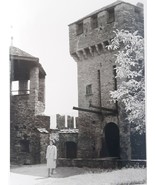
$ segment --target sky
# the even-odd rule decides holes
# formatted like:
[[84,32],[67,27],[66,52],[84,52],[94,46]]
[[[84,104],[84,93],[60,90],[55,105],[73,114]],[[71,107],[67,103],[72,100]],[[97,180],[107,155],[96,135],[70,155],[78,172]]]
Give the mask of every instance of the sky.
[[[58,114],[56,113],[62,114],[77,115],[77,111],[72,109],[73,106],[78,106],[77,74],[77,65],[69,53],[69,30],[68,25],[73,22],[96,10],[101,8],[115,1],[116,0],[15,0],[11,1],[10,26],[10,45],[11,43],[11,36],[13,36],[13,46],[17,47],[25,51],[34,56],[39,58],[39,62],[41,63],[47,74],[46,79],[46,105],[45,114],[49,115]],[[128,0],[127,2],[134,4],[138,2],[144,2],[141,0]]]

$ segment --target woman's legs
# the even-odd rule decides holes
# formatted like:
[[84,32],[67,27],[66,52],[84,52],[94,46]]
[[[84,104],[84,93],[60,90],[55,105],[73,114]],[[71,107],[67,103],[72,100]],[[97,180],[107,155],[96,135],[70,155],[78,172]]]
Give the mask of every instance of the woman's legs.
[[52,167],[51,172],[52,176],[53,175],[54,169]]
[[50,171],[51,171],[49,167],[48,169],[48,177],[50,177]]
[[54,170],[56,169],[53,168],[48,168],[48,177],[49,177],[54,174]]

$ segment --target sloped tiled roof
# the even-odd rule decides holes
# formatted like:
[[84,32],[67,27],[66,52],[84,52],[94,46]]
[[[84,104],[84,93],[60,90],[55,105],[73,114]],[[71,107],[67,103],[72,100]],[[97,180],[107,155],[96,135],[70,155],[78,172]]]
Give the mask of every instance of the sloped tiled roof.
[[33,56],[18,48],[13,46],[10,46],[10,55],[15,56],[22,57],[33,58],[37,58]]
[[46,75],[46,73],[43,68],[41,64],[39,62],[39,58],[35,57],[28,53],[14,46],[10,46],[10,52],[9,50],[10,54],[10,60],[16,60],[23,61],[27,61],[31,62],[39,67],[40,70],[43,75]]

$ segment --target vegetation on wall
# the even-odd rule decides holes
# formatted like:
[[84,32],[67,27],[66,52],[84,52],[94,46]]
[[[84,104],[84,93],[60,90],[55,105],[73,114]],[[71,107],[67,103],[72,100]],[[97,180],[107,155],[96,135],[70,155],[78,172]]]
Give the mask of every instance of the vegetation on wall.
[[120,102],[124,104],[125,110],[128,116],[127,117],[128,120],[131,125],[131,128],[134,128],[135,131],[144,132],[145,132],[145,86],[144,63],[144,39],[142,36],[138,35],[138,31],[133,32],[135,33],[130,33],[129,31],[123,30],[116,30],[115,32],[114,30],[115,36],[111,43],[108,47],[108,49],[115,50],[116,50],[116,61],[115,59],[116,67],[116,73],[117,73],[116,77],[119,82],[120,82],[117,88],[118,89],[114,91],[110,91],[110,94],[113,100],[116,101]]

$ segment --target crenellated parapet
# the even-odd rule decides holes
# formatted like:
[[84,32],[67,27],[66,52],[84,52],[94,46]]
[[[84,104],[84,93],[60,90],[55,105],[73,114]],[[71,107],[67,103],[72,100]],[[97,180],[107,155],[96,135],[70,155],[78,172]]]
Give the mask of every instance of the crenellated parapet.
[[102,8],[88,15],[73,23],[69,25],[70,52],[71,56],[77,61],[87,60],[90,56],[91,57],[102,54],[106,54],[107,52],[106,47],[110,42],[114,35],[113,31],[117,29],[127,29],[131,31],[139,30],[140,34],[144,35],[143,34],[143,7],[141,6],[135,6],[131,4],[124,2],[120,1],[116,1],[116,2],[108,6]]

